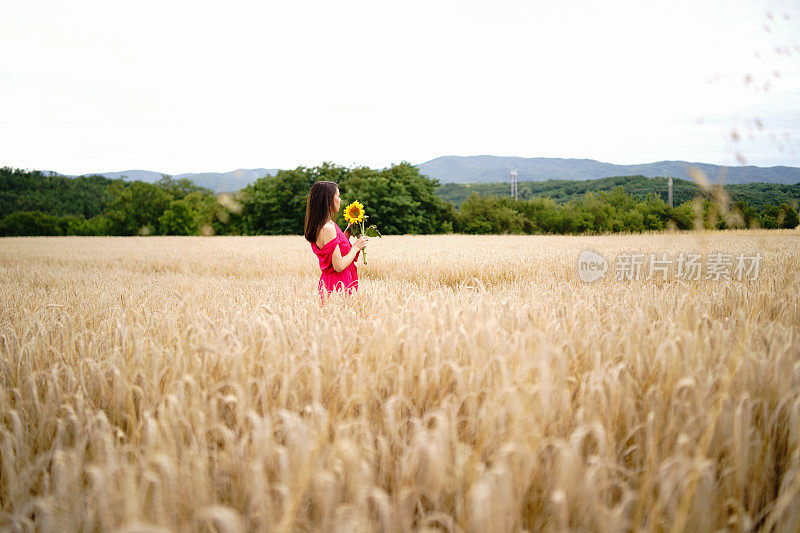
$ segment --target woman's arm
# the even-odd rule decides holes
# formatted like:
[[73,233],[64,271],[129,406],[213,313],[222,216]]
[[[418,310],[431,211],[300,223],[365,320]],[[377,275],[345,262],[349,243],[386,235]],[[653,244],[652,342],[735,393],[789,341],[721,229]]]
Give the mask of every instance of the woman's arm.
[[343,256],[341,255],[341,251],[338,245],[334,249],[332,257],[332,263],[334,268],[337,272],[341,272],[351,264],[355,258],[358,252],[366,246],[369,237],[364,236],[355,241],[347,255]]
[[333,251],[332,260],[333,267],[337,272],[341,272],[347,268],[352,263],[360,249],[353,246],[346,256],[342,256],[338,244]]
[[[357,253],[366,246],[368,239],[366,236],[360,238],[353,244],[351,249],[347,255],[342,256],[340,248],[338,245],[334,248],[332,255],[332,265],[336,272],[341,272],[351,264],[355,258]],[[322,230],[322,235],[323,247],[336,237],[336,230],[332,224],[323,226]]]

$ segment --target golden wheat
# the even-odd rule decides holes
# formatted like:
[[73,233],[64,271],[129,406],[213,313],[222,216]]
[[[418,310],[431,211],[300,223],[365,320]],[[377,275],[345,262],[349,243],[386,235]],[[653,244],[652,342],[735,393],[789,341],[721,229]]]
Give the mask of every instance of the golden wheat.
[[[599,531],[800,528],[800,232],[742,232],[585,237],[539,236],[406,236],[371,240],[369,265],[360,267],[361,288],[353,298],[333,298],[322,307],[315,291],[319,273],[315,258],[301,237],[159,238],[30,238],[0,239],[0,528],[14,530],[203,530],[488,531],[589,529]],[[605,279],[584,285],[575,272],[578,253],[588,247],[610,259],[624,252],[762,253],[761,271],[755,281],[616,281],[611,271]]]

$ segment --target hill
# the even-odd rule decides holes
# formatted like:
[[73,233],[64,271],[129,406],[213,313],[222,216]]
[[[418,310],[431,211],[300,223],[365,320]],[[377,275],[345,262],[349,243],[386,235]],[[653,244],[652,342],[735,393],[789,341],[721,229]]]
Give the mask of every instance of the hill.
[[645,164],[629,165],[618,165],[586,159],[502,157],[484,155],[467,157],[445,156],[417,165],[422,174],[438,179],[442,183],[485,183],[507,181],[511,170],[517,168],[519,181],[568,180],[582,180],[620,176],[640,175],[647,177],[673,177],[690,181],[689,168],[696,167],[703,171],[712,181],[732,184],[757,182],[791,184],[800,183],[800,168],[782,166],[768,167],[746,166],[726,167],[703,163],[692,163],[684,161],[663,161]]
[[[692,163],[684,161],[664,161],[634,165],[618,165],[587,159],[535,158],[483,156],[453,156],[441,157],[416,165],[421,174],[437,179],[442,183],[490,183],[507,182],[511,169],[517,169],[519,181],[571,180],[578,181],[623,176],[668,177],[690,180],[688,172],[691,167],[699,168],[713,181],[731,184],[748,183],[800,184],[800,168],[783,166],[768,167],[746,166],[726,167],[703,163]],[[279,169],[257,168],[253,169],[239,169],[228,172],[183,173],[171,176],[176,179],[186,178],[198,185],[216,192],[234,192],[267,175],[275,176]],[[156,183],[164,173],[148,170],[126,170],[82,175],[98,175],[113,179],[123,178],[127,181],[139,180],[149,183]],[[42,172],[43,175],[63,175],[53,172]]]
[[[197,185],[208,189],[214,192],[234,192],[243,188],[260,178],[268,175],[273,176],[277,174],[278,169],[255,168],[257,169],[238,169],[228,172],[182,173],[171,177],[176,180],[185,178]],[[153,171],[136,169],[130,170],[85,174],[81,176],[100,176],[111,179],[117,179],[121,178],[127,181],[142,181],[148,183],[156,183],[165,173]],[[54,176],[73,177],[50,171],[44,171],[40,174],[47,176]]]

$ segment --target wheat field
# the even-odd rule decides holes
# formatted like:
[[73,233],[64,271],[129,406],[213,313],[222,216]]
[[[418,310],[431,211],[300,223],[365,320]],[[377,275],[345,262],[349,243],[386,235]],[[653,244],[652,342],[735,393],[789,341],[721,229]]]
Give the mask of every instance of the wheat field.
[[[13,531],[538,531],[627,531],[800,530],[800,232],[793,230],[594,236],[401,236],[370,240],[368,265],[359,265],[360,291],[354,296],[321,303],[315,291],[320,269],[302,237],[25,238],[0,240],[0,527]],[[763,260],[756,280],[614,280],[613,272],[591,284],[577,278],[577,255],[588,247],[609,259],[626,252],[761,253]]]

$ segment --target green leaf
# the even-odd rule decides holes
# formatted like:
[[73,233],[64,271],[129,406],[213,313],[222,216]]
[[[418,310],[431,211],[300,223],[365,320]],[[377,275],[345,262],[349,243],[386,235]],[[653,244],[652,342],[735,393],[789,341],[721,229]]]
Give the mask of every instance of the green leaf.
[[382,237],[382,236],[375,225],[370,225],[365,231],[366,235],[369,237]]

